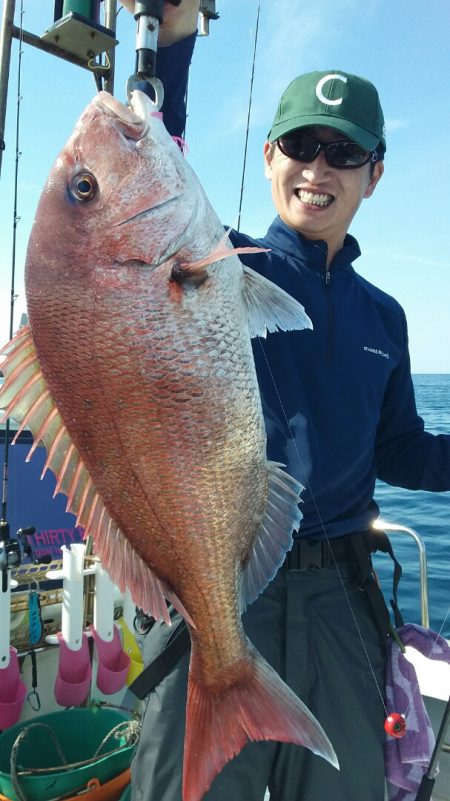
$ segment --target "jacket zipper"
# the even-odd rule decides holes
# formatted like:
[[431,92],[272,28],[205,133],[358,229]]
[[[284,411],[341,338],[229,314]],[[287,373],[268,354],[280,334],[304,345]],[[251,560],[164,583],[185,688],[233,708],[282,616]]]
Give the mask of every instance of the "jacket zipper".
[[330,294],[331,288],[330,290],[331,272],[326,268],[325,275],[325,288],[327,307],[327,322],[328,320],[327,335],[326,361],[330,363],[332,356],[333,332],[333,308]]

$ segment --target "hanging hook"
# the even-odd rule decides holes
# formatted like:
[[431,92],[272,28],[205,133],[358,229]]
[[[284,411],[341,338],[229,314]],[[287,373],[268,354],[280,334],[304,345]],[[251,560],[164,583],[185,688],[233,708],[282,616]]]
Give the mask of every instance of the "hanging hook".
[[[133,91],[138,90],[142,91],[147,95],[154,106],[154,111],[159,111],[162,106],[164,98],[164,90],[162,82],[157,77],[149,77],[138,74],[134,74],[128,79],[126,89],[128,102],[131,102],[131,96]],[[152,98],[149,93],[148,87],[151,87],[151,92],[153,96]]]
[[32,665],[32,690],[28,693],[27,699],[30,704],[31,708],[36,712],[40,711],[41,705],[40,697],[37,691],[37,673],[36,654],[34,649],[29,652],[31,657]]
[[[156,60],[159,28],[163,21],[163,0],[135,0],[135,12],[134,16],[137,23],[136,48],[136,64],[135,73],[131,75],[127,83],[127,97],[130,101],[132,90],[140,89],[147,93],[148,84],[152,90],[155,110],[159,111],[163,103],[164,95],[162,83],[156,76]],[[168,0],[172,5],[178,6],[182,0]]]

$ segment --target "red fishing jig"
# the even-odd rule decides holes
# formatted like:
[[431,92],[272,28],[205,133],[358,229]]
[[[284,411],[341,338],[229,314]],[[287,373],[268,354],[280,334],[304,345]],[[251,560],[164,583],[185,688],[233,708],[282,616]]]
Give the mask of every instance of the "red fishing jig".
[[390,713],[386,719],[384,725],[385,730],[388,735],[398,739],[403,737],[406,733],[407,727],[405,715],[398,713]]

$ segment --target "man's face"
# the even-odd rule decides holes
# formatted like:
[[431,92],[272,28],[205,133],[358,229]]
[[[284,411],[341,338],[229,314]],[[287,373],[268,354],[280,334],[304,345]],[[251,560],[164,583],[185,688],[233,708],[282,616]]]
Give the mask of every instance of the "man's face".
[[[265,173],[272,185],[272,196],[275,207],[282,220],[291,228],[298,231],[311,240],[324,240],[328,243],[329,255],[333,256],[340,249],[351,222],[363,199],[371,196],[383,172],[383,162],[377,162],[374,166],[373,177],[370,176],[370,163],[355,169],[339,169],[328,166],[323,151],[310,163],[296,161],[284,155],[276,144],[273,150],[267,142],[264,147]],[[310,127],[305,130],[323,143],[347,139],[335,129],[326,127]]]

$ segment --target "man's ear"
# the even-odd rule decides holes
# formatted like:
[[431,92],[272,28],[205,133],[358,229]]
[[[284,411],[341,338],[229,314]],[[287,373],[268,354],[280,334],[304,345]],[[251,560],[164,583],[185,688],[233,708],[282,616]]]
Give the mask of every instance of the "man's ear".
[[267,141],[264,144],[263,152],[265,165],[264,167],[265,177],[270,181],[272,177],[272,169],[273,149],[273,144]]
[[379,161],[375,163],[373,173],[371,177],[363,197],[366,198],[370,198],[383,174],[384,170],[384,165],[383,161]]

